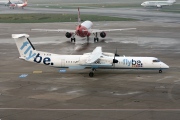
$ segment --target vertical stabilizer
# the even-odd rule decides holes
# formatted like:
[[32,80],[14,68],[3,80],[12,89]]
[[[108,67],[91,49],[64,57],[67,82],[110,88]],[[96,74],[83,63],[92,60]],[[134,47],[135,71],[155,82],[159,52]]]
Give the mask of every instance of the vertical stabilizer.
[[31,43],[29,39],[28,40],[29,35],[25,34],[12,34],[12,38],[16,39],[15,40],[15,42],[17,46],[20,56],[21,59],[26,59],[24,60],[32,61],[36,55],[36,51],[34,47]]
[[78,6],[78,20],[79,26],[81,24],[80,11]]
[[27,4],[27,1],[29,0],[25,0],[24,3]]

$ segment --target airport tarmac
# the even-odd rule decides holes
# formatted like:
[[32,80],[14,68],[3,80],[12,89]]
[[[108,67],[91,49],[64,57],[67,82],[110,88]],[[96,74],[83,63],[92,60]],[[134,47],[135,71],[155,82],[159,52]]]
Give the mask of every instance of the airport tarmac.
[[[93,36],[90,37],[90,42],[86,43],[86,39],[78,38],[76,43],[71,43],[70,40],[65,37],[63,33],[49,32],[43,32],[29,31],[33,28],[64,28],[71,29],[75,28],[76,23],[50,23],[16,24],[0,24],[0,88],[0,119],[5,120],[77,120],[83,119],[90,120],[137,120],[141,119],[148,120],[179,120],[180,104],[180,65],[179,61],[180,47],[180,37],[179,33],[180,29],[180,24],[176,23],[150,22],[144,21],[137,21],[133,22],[94,22],[94,28],[109,29],[133,27],[137,27],[137,30],[124,31],[118,32],[108,32],[105,39],[100,38],[98,43],[93,43]],[[59,73],[59,69],[23,61],[18,58],[19,54],[13,39],[10,36],[15,33],[26,33],[30,35],[30,39],[34,45],[36,49],[59,54],[82,54],[88,52],[92,52],[96,46],[102,46],[104,52],[115,52],[116,47],[119,54],[129,56],[153,56],[158,58],[170,66],[170,69],[164,70],[162,74],[158,73],[158,71],[126,70],[97,70],[94,77],[90,78],[88,74],[90,70],[69,70],[65,73]]]

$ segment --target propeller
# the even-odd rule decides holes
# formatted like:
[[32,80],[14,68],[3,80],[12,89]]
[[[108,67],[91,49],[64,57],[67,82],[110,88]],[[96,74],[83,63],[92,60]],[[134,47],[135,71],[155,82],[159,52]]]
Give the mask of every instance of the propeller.
[[116,56],[120,56],[117,54],[117,47],[114,55],[113,64],[114,68],[115,67],[115,63],[118,63],[118,60],[115,59]]

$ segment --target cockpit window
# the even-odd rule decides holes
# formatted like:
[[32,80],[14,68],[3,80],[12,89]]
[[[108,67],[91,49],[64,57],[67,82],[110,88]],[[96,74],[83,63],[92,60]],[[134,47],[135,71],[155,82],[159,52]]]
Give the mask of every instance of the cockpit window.
[[156,59],[157,60],[153,60],[153,62],[160,62],[160,60]]

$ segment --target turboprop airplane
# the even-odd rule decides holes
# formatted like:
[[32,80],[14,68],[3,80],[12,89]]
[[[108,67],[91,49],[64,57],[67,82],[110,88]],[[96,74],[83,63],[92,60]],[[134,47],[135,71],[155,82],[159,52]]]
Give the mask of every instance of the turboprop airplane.
[[54,67],[60,68],[79,69],[83,69],[88,68],[93,70],[89,73],[89,77],[93,77],[96,69],[151,69],[158,70],[161,74],[163,69],[167,69],[170,67],[158,59],[154,57],[131,57],[119,56],[117,53],[117,49],[115,53],[111,53],[103,52],[101,47],[97,47],[90,53],[86,53],[82,55],[62,55],[45,52],[39,51],[36,50],[33,45],[30,41],[29,39],[29,35],[25,34],[12,34],[12,38],[14,38],[18,49],[19,51],[20,56],[19,58],[27,61]]
[[87,41],[89,41],[89,37],[92,33],[94,36],[94,42],[98,42],[99,41],[98,34],[99,33],[101,34],[99,35],[103,38],[107,37],[106,36],[106,32],[117,31],[130,30],[135,29],[137,28],[133,28],[117,29],[110,29],[102,30],[96,29],[92,29],[93,23],[91,21],[87,20],[82,23],[81,24],[80,14],[79,7],[78,10],[78,24],[79,24],[76,28],[75,30],[61,29],[32,29],[30,30],[43,31],[50,32],[54,31],[59,32],[64,32],[66,37],[69,38],[71,38],[71,42],[76,41],[75,37],[76,35],[80,37],[87,37]]
[[172,5],[177,1],[175,0],[169,0],[165,1],[146,1],[141,4],[142,6],[147,7],[154,7],[161,8],[163,6],[168,6]]
[[[10,8],[14,9],[16,7],[24,9],[24,7],[26,7],[28,3],[27,4],[27,0],[25,0],[24,3],[13,3],[9,4],[9,8],[12,9]],[[10,0],[9,1],[10,3]]]

